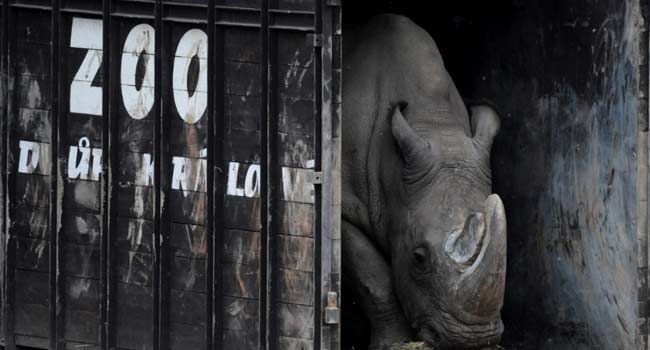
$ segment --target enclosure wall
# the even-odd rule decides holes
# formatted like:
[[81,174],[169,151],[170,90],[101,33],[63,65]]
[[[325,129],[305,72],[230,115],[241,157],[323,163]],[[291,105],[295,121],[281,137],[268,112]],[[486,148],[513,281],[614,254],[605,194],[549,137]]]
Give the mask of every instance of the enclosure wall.
[[647,114],[643,99],[648,94],[641,75],[644,24],[638,1],[600,1],[531,1],[512,7],[508,22],[480,37],[471,74],[465,74],[464,83],[473,86],[463,92],[476,99],[486,98],[498,106],[502,119],[502,131],[496,141],[492,163],[495,192],[503,196],[508,218],[508,275],[505,310],[508,337],[514,342],[541,348],[566,349],[636,349],[646,333],[647,265]]

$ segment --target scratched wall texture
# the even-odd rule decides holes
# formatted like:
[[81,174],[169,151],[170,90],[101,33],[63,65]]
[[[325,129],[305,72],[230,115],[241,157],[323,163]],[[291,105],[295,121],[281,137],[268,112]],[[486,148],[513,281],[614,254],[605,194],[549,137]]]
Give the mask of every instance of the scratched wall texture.
[[501,194],[508,209],[509,231],[509,273],[505,314],[510,336],[538,348],[635,349],[637,284],[636,245],[637,108],[639,11],[631,1],[593,1],[527,1],[525,7],[516,7],[506,35],[485,34],[478,59],[480,66],[472,76],[474,89],[468,91],[474,98],[487,97],[501,109],[503,131],[494,149],[493,166],[495,192]]
[[[637,199],[637,154],[642,151],[637,144],[638,120],[639,43],[643,22],[637,1],[605,0],[505,0],[479,4],[469,1],[458,1],[438,11],[426,11],[413,1],[396,4],[388,0],[375,7],[377,12],[392,12],[407,15],[430,32],[440,47],[448,69],[462,94],[469,99],[486,99],[497,106],[502,118],[502,131],[495,143],[492,162],[495,192],[502,196],[508,214],[508,276],[505,307],[503,313],[506,329],[504,346],[517,349],[634,349],[637,332]],[[360,7],[345,7],[346,24],[350,27],[370,16]]]

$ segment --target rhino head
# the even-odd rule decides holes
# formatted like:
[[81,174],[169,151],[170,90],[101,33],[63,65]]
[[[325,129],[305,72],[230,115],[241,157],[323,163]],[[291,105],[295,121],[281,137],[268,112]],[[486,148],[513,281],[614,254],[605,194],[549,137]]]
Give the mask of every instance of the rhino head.
[[474,348],[498,343],[504,328],[499,314],[503,303],[506,267],[506,222],[503,204],[497,194],[491,194],[490,147],[499,127],[499,119],[494,110],[485,106],[471,107],[471,131],[444,127],[435,130],[415,123],[413,128],[404,118],[409,112],[407,106],[400,106],[392,113],[391,128],[398,152],[395,176],[400,179],[391,185],[393,193],[389,205],[390,255],[396,293],[406,316],[420,339],[444,348]]

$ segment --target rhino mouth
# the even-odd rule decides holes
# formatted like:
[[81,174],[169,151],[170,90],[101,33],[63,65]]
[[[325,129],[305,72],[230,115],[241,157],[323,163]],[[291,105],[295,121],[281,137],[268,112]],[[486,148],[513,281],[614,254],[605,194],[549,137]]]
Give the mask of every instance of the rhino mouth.
[[445,312],[441,320],[437,319],[417,327],[417,338],[438,349],[481,349],[484,347],[497,345],[500,341],[503,330],[503,324],[501,319],[481,324],[465,324],[451,315]]

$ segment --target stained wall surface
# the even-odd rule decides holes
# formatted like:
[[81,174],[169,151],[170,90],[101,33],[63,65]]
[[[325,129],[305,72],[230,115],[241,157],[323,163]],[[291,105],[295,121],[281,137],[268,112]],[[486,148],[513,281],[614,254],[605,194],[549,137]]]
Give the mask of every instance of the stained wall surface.
[[574,348],[635,349],[637,318],[637,157],[640,152],[637,148],[638,114],[638,13],[633,4],[619,1],[573,1],[567,4],[528,3],[517,9],[506,35],[487,35],[481,51],[488,54],[477,57],[482,67],[475,70],[472,96],[490,98],[501,110],[503,131],[496,143],[493,160],[494,190],[503,196],[508,209],[509,229],[509,273],[505,314],[509,322],[511,336],[542,348]]

